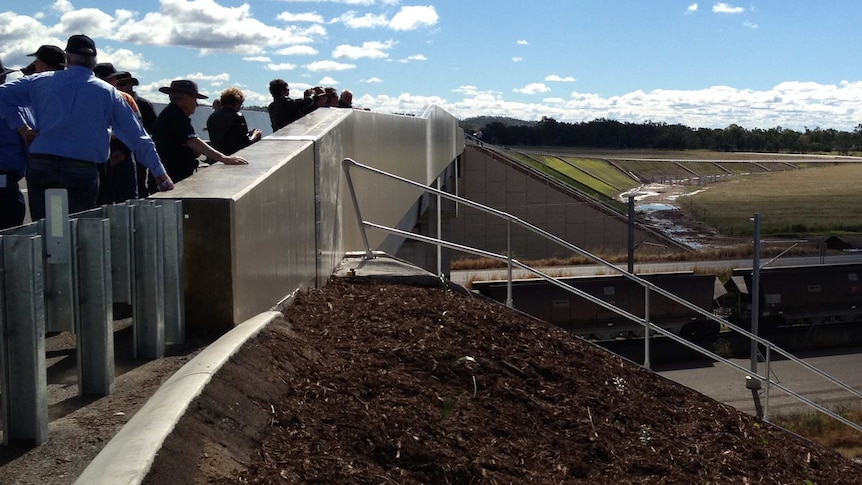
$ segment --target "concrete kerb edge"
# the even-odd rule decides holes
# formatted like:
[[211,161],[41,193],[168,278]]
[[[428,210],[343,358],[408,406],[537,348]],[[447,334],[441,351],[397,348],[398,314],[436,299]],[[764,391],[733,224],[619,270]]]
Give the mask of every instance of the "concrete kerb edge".
[[194,399],[199,396],[214,374],[249,340],[275,319],[282,316],[280,312],[271,311],[262,313],[240,324],[202,351],[167,380],[133,417],[127,422],[87,467],[74,483],[80,485],[104,485],[141,484],[148,473],[160,448]]

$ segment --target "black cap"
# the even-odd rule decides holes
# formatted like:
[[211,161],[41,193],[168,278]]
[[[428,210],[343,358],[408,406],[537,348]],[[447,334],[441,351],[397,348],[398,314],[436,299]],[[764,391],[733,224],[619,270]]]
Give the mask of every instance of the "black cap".
[[19,71],[16,69],[9,69],[4,67],[2,63],[2,61],[0,61],[0,76],[4,76],[12,72]]
[[85,56],[96,56],[97,52],[94,41],[89,37],[82,34],[69,36],[65,50],[66,53],[75,54]]
[[40,60],[53,67],[60,67],[65,66],[65,53],[60,47],[52,45],[41,45],[37,51],[27,55],[30,56],[35,57]]
[[199,93],[197,84],[193,81],[189,80],[173,80],[169,87],[163,87],[159,88],[159,91],[166,94],[184,94],[193,96],[199,99],[207,99],[208,97]]
[[36,71],[36,61],[34,61],[25,67],[21,69],[22,74],[26,75],[30,75],[35,73]]
[[117,71],[112,63],[99,63],[94,66],[93,70],[95,75],[102,80],[106,80],[114,78],[118,78],[122,76],[130,76],[129,72],[123,71]]

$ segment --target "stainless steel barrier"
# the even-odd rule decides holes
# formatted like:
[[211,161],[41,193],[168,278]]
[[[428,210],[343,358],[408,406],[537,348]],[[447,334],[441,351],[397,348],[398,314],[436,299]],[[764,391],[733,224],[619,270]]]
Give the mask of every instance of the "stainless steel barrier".
[[64,191],[52,192],[46,195],[50,209],[46,219],[0,232],[0,356],[0,405],[4,445],[19,439],[43,444],[48,438],[47,374],[45,350],[45,332],[69,331],[77,336],[78,386],[80,395],[109,395],[114,384],[114,303],[132,304],[137,357],[151,359],[163,356],[166,343],[181,343],[184,337],[182,278],[182,245],[181,202],[144,200],[103,207],[67,216]]
[[[751,381],[765,384],[766,405],[763,419],[768,421],[769,392],[773,387],[781,390],[805,404],[861,432],[862,425],[849,420],[770,378],[770,367],[772,354],[777,353],[861,399],[862,393],[766,340],[643,279],[508,213],[472,201],[357,162],[351,159],[344,159],[342,165],[347,181],[363,240],[368,241],[364,228],[369,227],[400,236],[452,249],[507,262],[508,272],[507,306],[512,306],[512,268],[516,266],[535,274],[546,281],[645,327],[645,367],[649,369],[649,336],[651,332],[663,335],[693,350],[743,373],[747,379],[747,388],[756,390],[760,387],[751,385]],[[645,315],[641,317],[630,313],[524,264],[511,257],[511,253],[502,255],[445,241],[439,236],[434,238],[367,221],[363,219],[349,171],[353,167],[399,182],[452,201],[504,218],[508,224],[516,224],[563,246],[640,284],[645,289]],[[650,291],[661,295],[766,347],[766,371],[764,376],[743,367],[650,322],[649,301]],[[375,257],[371,247],[366,245],[365,257],[371,260]]]

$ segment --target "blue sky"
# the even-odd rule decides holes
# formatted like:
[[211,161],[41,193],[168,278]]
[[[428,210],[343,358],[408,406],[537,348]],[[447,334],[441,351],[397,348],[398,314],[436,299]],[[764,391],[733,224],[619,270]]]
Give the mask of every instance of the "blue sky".
[[306,87],[321,85],[354,91],[354,105],[382,112],[417,113],[427,104],[437,104],[459,118],[488,115],[534,120],[547,116],[569,123],[604,118],[635,122],[651,121],[720,128],[736,123],[746,128],[832,128],[850,131],[862,122],[862,4],[858,0],[722,2],[619,0],[547,0],[543,1],[485,0],[414,1],[404,0],[257,0],[245,2],[231,0],[37,1],[5,2],[0,7],[0,58],[7,67],[22,67],[33,59],[25,56],[44,44],[64,45],[69,35],[83,33],[95,38],[101,61],[109,61],[140,78],[139,93],[155,102],[167,101],[157,88],[179,78],[193,78],[211,98],[232,85],[246,94],[246,105],[269,104],[268,82],[276,77],[287,80],[295,97]]

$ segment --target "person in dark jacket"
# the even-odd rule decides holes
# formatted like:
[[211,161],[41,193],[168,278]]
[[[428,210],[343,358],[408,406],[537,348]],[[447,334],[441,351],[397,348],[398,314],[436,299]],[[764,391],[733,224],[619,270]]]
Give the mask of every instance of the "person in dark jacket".
[[289,86],[283,79],[275,79],[269,83],[269,91],[273,97],[273,101],[268,107],[273,133],[278,130],[299,119],[315,109],[313,101],[309,98],[293,99],[289,98]]
[[232,87],[222,91],[220,98],[221,109],[214,111],[208,118],[206,124],[210,139],[210,145],[225,154],[231,155],[259,140],[263,133],[258,129],[249,130],[245,117],[240,110],[244,101],[244,94],[238,88]]

